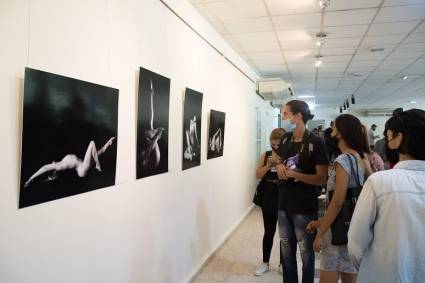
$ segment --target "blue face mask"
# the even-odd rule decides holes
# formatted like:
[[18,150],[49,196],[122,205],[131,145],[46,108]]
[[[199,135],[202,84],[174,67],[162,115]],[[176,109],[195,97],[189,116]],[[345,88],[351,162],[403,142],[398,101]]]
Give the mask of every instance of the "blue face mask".
[[286,130],[287,132],[291,132],[296,128],[296,124],[292,122],[291,123],[291,119],[286,119],[282,121],[282,128]]

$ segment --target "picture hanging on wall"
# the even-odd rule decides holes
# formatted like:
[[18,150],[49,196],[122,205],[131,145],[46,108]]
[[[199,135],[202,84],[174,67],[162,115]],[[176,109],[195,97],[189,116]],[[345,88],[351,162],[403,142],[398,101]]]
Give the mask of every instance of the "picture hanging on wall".
[[218,157],[223,156],[224,139],[225,121],[225,114],[226,113],[214,110],[211,110],[210,115],[209,133],[208,144],[208,152],[207,159],[210,159]]
[[192,89],[186,88],[184,102],[183,130],[183,165],[182,163],[183,170],[191,168],[200,165],[201,143],[201,139],[202,105],[203,94]]
[[170,79],[143,68],[140,68],[139,81],[138,106],[137,131],[137,179],[163,173],[168,172],[168,154],[169,110]]
[[25,68],[22,144],[21,173],[19,208],[30,206],[114,185],[116,170],[118,114],[118,90],[112,88],[29,68]]

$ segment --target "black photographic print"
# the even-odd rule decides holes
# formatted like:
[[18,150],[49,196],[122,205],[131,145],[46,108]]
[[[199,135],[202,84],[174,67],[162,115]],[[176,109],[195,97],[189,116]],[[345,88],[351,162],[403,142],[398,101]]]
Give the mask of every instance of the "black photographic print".
[[182,164],[183,170],[191,168],[200,165],[201,143],[201,128],[202,108],[202,104],[203,94],[192,89],[186,88],[185,93],[184,105],[183,128],[183,159]]
[[23,116],[21,174],[19,208],[21,208],[110,186],[115,185],[117,145],[118,111],[118,89],[111,88],[26,67],[25,72]]
[[225,114],[226,113],[214,110],[211,110],[210,115],[209,133],[208,142],[208,150],[207,159],[210,159],[223,156],[224,139],[225,121]]
[[140,68],[139,79],[138,107],[137,130],[137,166],[136,164],[137,179],[163,173],[168,172],[168,149],[169,105],[170,79],[143,68]]

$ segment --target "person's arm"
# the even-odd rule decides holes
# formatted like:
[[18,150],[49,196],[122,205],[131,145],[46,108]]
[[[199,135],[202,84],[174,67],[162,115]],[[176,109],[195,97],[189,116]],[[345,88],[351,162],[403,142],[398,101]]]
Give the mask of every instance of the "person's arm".
[[294,170],[288,169],[286,169],[286,174],[287,178],[293,178],[304,183],[317,186],[322,186],[326,184],[328,167],[327,165],[317,165],[315,166],[316,170],[316,174],[305,174]]
[[269,162],[266,162],[265,166],[264,164],[266,156],[266,155],[267,154],[263,153],[260,158],[259,162],[257,166],[256,174],[256,178],[259,179],[263,178],[264,176],[270,168]]
[[37,177],[49,171],[56,170],[58,169],[58,167],[56,163],[50,163],[52,164],[47,164],[43,166],[36,172],[30,177],[24,185],[24,187],[26,187]]
[[350,257],[357,270],[359,269],[362,259],[372,241],[374,236],[373,229],[377,213],[377,208],[376,197],[373,190],[373,186],[370,179],[365,183],[356,205],[354,213],[350,223],[348,234],[348,242],[347,246]]
[[334,222],[344,203],[346,196],[349,179],[349,176],[342,166],[340,164],[336,163],[335,169],[336,175],[335,185],[334,186],[332,199],[329,205],[323,218],[320,220],[317,234],[314,242],[313,247],[316,252],[320,251],[320,246],[321,240],[323,236],[328,230],[333,222]]

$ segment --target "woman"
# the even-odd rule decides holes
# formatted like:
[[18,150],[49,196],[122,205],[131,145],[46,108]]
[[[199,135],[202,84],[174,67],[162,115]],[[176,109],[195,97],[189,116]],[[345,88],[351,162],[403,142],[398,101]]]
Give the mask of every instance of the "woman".
[[276,152],[283,137],[286,132],[281,128],[276,128],[271,132],[269,140],[272,150],[266,152],[261,155],[256,172],[257,179],[262,179],[263,185],[262,189],[263,193],[261,208],[262,210],[264,229],[264,234],[262,243],[263,251],[263,263],[259,266],[255,272],[256,277],[262,275],[269,270],[269,260],[273,244],[273,240],[276,229],[278,214],[278,183],[279,181],[276,170],[276,165],[282,162],[279,155]]
[[192,159],[198,155],[199,147],[200,147],[197,132],[197,122],[196,115],[194,115],[193,119],[190,119],[189,124],[189,128],[185,130],[186,140],[186,148],[184,152],[184,158],[188,160],[192,161]]
[[287,103],[282,110],[283,124],[285,129],[289,131],[284,137],[278,151],[284,163],[277,165],[278,175],[282,182],[279,188],[279,202],[278,220],[282,254],[284,281],[289,283],[298,282],[297,261],[296,257],[297,243],[299,247],[303,264],[302,272],[303,276],[302,282],[314,283],[314,266],[315,256],[312,245],[315,235],[305,233],[305,229],[310,221],[318,219],[318,188],[326,183],[328,164],[328,160],[324,143],[322,139],[311,133],[306,128],[306,123],[315,116],[311,114],[308,104],[299,100],[292,100]]
[[379,172],[372,175],[365,184],[356,206],[348,235],[348,249],[353,262],[359,270],[357,282],[424,282],[425,274],[425,246],[423,242],[425,231],[425,150],[423,144],[425,140],[425,110],[414,109],[396,114],[386,122],[386,128],[387,147],[392,151],[398,152],[398,160],[389,160],[396,163],[394,169]]
[[364,154],[365,144],[364,134],[361,122],[355,116],[348,114],[343,114],[336,118],[332,131],[331,136],[335,141],[341,153],[334,161],[334,166],[329,177],[327,185],[328,199],[329,201],[329,192],[333,194],[324,216],[321,220],[310,222],[306,231],[318,230],[313,245],[314,250],[318,253],[321,249],[321,263],[320,282],[327,283],[338,282],[340,276],[343,283],[356,282],[356,270],[349,257],[346,245],[333,245],[330,227],[337,217],[346,199],[347,189],[357,185],[356,178],[360,184],[363,184],[365,177],[369,175],[371,171],[368,161]]
[[380,155],[370,148],[369,141],[367,134],[367,130],[366,126],[362,125],[365,147],[364,152],[366,157],[369,161],[370,166],[373,172],[376,172],[384,170],[384,162]]
[[95,164],[95,168],[100,172],[102,171],[98,157],[104,153],[106,149],[110,147],[115,137],[111,137],[107,142],[98,152],[94,141],[91,141],[89,144],[85,154],[84,160],[82,160],[74,154],[67,154],[61,161],[57,162],[53,161],[51,164],[47,164],[41,167],[37,172],[32,175],[24,185],[24,187],[28,187],[33,181],[37,177],[45,173],[50,171],[54,171],[54,174],[48,178],[48,181],[58,178],[57,177],[56,171],[69,170],[76,170],[79,177],[85,177],[93,164]]

